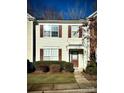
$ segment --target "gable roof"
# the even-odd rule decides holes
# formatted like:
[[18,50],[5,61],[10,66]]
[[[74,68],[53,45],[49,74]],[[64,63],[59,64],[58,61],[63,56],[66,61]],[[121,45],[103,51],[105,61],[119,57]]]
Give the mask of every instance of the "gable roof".
[[27,14],[27,19],[31,21],[32,21],[36,18],[32,16],[28,13]]
[[97,15],[97,11],[95,11],[95,12],[88,16],[87,19],[94,17],[98,16]]

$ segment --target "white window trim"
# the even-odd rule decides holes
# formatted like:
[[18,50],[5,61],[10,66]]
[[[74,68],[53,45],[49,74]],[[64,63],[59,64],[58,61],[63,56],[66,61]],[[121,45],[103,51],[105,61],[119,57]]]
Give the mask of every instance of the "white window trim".
[[[59,36],[59,25],[43,25],[43,37],[46,38],[51,38],[49,37],[54,38],[58,38]],[[45,31],[44,26],[57,26],[58,28],[58,36],[54,37],[52,35],[52,30],[50,30],[50,36],[45,36],[44,31]]]
[[[79,38],[79,34],[78,29],[79,29],[79,25],[71,25],[71,38]],[[77,30],[75,31],[73,29],[74,26],[77,26]],[[77,34],[75,37],[72,33],[73,32],[76,32],[77,31],[76,35]]]
[[[58,48],[44,48],[44,52],[45,54],[45,50],[48,49],[49,49],[50,52],[48,56],[47,56],[43,54],[43,57],[44,61],[50,61],[50,60],[53,61],[58,61],[59,60],[58,55]],[[51,51],[55,49],[56,50],[57,50],[56,54],[57,52],[56,56],[54,56],[52,54],[53,52]],[[49,57],[49,59],[47,59],[49,60],[45,59],[45,57]],[[58,58],[53,60],[53,57],[54,57]]]

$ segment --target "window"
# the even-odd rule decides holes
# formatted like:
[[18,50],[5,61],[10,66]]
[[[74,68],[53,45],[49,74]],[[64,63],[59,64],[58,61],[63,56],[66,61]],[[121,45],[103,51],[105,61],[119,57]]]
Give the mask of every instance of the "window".
[[57,25],[44,25],[44,31],[43,36],[46,37],[58,37],[59,31],[59,26]]
[[72,26],[71,36],[74,37],[79,37],[79,33],[77,31],[79,30],[79,26],[75,25]]
[[74,60],[78,60],[78,52],[77,51],[73,51],[72,54],[72,59]]
[[56,60],[57,62],[58,58],[58,49],[54,48],[48,48],[44,49],[44,58],[42,59],[47,60],[54,60],[52,61]]

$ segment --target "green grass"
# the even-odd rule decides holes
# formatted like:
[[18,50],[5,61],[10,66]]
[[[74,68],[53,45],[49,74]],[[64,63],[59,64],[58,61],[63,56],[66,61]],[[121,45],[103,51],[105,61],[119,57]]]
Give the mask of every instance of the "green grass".
[[38,74],[34,73],[30,73],[32,74],[28,74],[27,79],[27,83],[30,84],[51,84],[56,83],[54,84],[63,83],[75,83],[76,81],[74,77],[74,74],[72,73],[41,73],[43,74],[39,73]]

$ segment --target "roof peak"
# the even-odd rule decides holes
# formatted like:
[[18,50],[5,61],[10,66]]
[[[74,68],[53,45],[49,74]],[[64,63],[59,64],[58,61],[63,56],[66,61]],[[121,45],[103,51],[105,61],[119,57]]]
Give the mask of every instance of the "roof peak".
[[28,13],[27,14],[27,18],[30,20],[34,20],[36,18],[32,16]]

